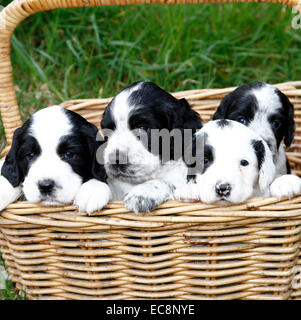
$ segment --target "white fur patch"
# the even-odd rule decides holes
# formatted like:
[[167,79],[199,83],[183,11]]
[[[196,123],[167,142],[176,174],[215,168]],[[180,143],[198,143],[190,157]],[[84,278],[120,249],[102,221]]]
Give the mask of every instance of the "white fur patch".
[[9,183],[7,179],[2,176],[0,176],[0,211],[1,211],[6,208],[9,204],[15,202],[21,196],[22,192],[22,188],[20,187],[15,187],[15,188]]
[[255,96],[257,100],[260,114],[261,113],[268,114],[270,114],[281,108],[282,106],[281,102],[273,86],[268,84],[266,84],[262,87],[258,88],[252,90],[252,92]]
[[301,193],[301,180],[299,177],[292,174],[287,174],[276,178],[273,182],[270,187],[270,191],[271,195],[280,199],[284,197],[288,197],[290,198],[296,195],[300,195]]
[[[0,211],[4,210],[9,204],[15,202],[21,196],[22,192],[22,188],[18,187],[14,188],[5,177],[1,176],[0,177]],[[0,173],[4,162],[3,158],[0,162]]]
[[192,182],[188,183],[175,190],[174,194],[174,198],[180,201],[187,202],[192,202],[201,201],[200,196],[199,186],[195,183]]
[[95,179],[92,179],[82,184],[75,198],[74,203],[78,208],[79,212],[87,212],[89,215],[93,212],[98,211],[105,207],[112,197],[110,189],[107,184],[104,183]]
[[38,141],[42,150],[46,152],[54,149],[57,147],[58,143],[62,136],[69,134],[72,129],[72,124],[71,124],[62,107],[56,105],[42,109],[35,113],[32,117],[32,124],[30,128],[31,133]]
[[134,107],[134,106],[129,104],[128,99],[131,94],[135,91],[139,90],[141,88],[142,84],[143,83],[138,83],[137,85],[129,89],[124,90],[117,95],[114,99],[113,105],[112,108],[112,117],[114,118],[116,125],[117,128],[122,129],[128,129],[128,120],[131,113]]

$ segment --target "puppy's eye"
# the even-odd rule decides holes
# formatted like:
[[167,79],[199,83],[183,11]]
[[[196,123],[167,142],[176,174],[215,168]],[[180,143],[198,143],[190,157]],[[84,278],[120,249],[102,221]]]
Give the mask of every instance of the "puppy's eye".
[[151,129],[147,127],[142,126],[140,127],[139,127],[135,129],[134,128],[134,133],[138,139],[139,140],[142,138],[140,137],[145,137],[145,136],[150,134],[150,131]]
[[150,128],[142,126],[138,128],[139,132],[140,130],[143,131],[144,131],[148,133],[150,132]]
[[276,120],[273,120],[271,123],[272,127],[276,129],[278,129],[281,125],[280,121]]
[[245,125],[247,124],[247,121],[245,117],[241,116],[240,115],[237,119],[237,121]]
[[248,161],[243,159],[242,161],[241,159],[240,165],[243,166],[248,166],[249,164],[249,162]]
[[206,157],[204,159],[204,164],[205,166],[209,164],[210,163],[210,159]]
[[35,156],[35,153],[33,152],[28,152],[28,154],[27,152],[25,156],[28,161],[32,160]]
[[74,158],[74,156],[75,156],[73,152],[69,151],[65,152],[65,153],[61,155],[62,159],[65,159],[66,160]]

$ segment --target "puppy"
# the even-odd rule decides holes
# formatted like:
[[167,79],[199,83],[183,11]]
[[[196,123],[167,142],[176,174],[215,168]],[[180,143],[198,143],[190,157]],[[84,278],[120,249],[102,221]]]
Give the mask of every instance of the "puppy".
[[[185,99],[177,99],[153,83],[149,82],[136,82],[118,93],[107,107],[103,115],[101,126],[106,137],[106,143],[103,153],[103,159],[110,186],[115,200],[123,200],[125,207],[133,212],[149,212],[165,201],[173,198],[173,192],[176,186],[186,183],[186,173],[187,169],[182,159],[185,130],[190,132],[191,138],[196,129],[201,128],[202,123],[198,113],[192,110]],[[158,135],[163,132],[162,137]]]
[[200,201],[208,203],[214,202],[227,203],[241,203],[253,196],[269,195],[269,187],[273,180],[275,175],[275,166],[273,162],[272,154],[269,148],[262,138],[242,124],[229,120],[217,120],[208,122],[195,135],[194,143],[197,149],[199,144],[202,149],[199,153],[203,165],[200,171],[188,175],[190,181],[184,186],[175,191],[175,197],[180,200],[189,201]]
[[110,189],[105,182],[106,176],[104,168],[95,161],[95,155],[100,143],[95,139],[98,132],[97,127],[87,121],[78,114],[58,106],[53,106],[38,111],[21,127],[15,131],[11,148],[6,157],[1,169],[0,186],[0,210],[4,209],[7,205],[15,201],[23,194],[27,201],[47,206],[54,206],[75,203],[81,211],[91,212],[100,209],[105,206],[111,197]]
[[295,130],[294,109],[286,95],[271,85],[261,82],[256,82],[248,84],[242,85],[224,98],[213,117],[213,120],[218,119],[230,119],[241,123],[247,126],[264,139],[272,151],[274,162],[276,166],[276,178],[271,187],[271,195],[280,198],[286,196],[290,197],[301,193],[301,179],[295,175],[291,174],[291,170],[282,144],[282,139],[287,148],[290,147],[294,137]]

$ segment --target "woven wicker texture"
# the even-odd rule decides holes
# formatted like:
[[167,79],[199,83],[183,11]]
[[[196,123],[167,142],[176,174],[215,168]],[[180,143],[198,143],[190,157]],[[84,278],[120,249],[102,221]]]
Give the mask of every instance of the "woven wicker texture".
[[[165,203],[149,215],[135,215],[124,208],[120,202],[112,202],[102,211],[91,216],[77,212],[73,206],[55,208],[41,207],[24,201],[12,204],[0,214],[0,248],[9,273],[19,289],[25,291],[29,299],[158,299],[162,298],[179,299],[301,299],[301,288],[293,280],[301,271],[301,196],[292,199],[254,198],[243,204],[224,207],[199,203],[190,204],[173,201]],[[1,112],[6,134],[8,146],[4,153],[8,150],[14,130],[22,124],[12,81],[12,69],[10,59],[10,37],[16,26],[30,14],[55,8],[119,4],[150,3],[202,3],[219,1],[160,1],[36,0],[21,0],[13,2],[0,13],[0,94]],[[292,147],[287,154],[293,168],[301,177],[301,81],[276,85],[288,96],[295,107],[295,118],[297,125],[296,136]],[[235,88],[184,91],[173,94],[178,98],[185,97],[207,122],[212,116],[221,99]],[[79,113],[98,126],[101,115],[110,99],[68,100],[62,106]],[[271,1],[296,6],[298,1]]]

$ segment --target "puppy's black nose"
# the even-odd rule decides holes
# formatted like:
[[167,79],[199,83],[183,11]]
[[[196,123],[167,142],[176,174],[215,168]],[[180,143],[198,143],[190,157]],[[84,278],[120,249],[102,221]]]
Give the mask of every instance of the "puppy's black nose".
[[115,154],[114,152],[111,156],[110,154],[109,160],[111,164],[111,166],[114,170],[118,170],[123,171],[127,168],[128,164],[128,158],[126,154],[122,153],[121,153],[117,150]]
[[127,166],[126,164],[111,164],[111,168],[116,171],[120,171],[122,172],[126,170]]
[[231,191],[231,185],[228,183],[223,183],[219,184],[216,184],[215,189],[216,193],[220,196],[227,197],[230,195]]
[[38,182],[38,187],[40,192],[45,195],[50,194],[51,194],[55,186],[55,181],[54,181],[50,179],[46,179]]
[[118,165],[122,165],[127,164],[128,159],[126,154],[122,153],[118,151],[117,151],[114,158],[113,156],[112,159],[112,163]]
[[115,164],[119,165],[120,161],[119,153],[116,153]]

